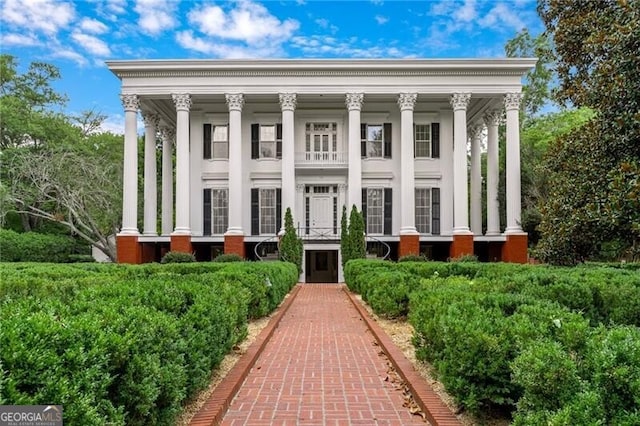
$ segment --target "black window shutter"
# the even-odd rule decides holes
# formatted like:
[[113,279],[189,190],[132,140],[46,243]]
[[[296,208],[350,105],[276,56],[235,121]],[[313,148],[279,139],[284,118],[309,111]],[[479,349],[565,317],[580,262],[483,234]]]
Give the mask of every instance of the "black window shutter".
[[255,123],[251,125],[251,159],[255,159],[259,158],[259,124]]
[[361,157],[366,157],[367,155],[367,124],[365,123],[361,123]]
[[392,235],[392,212],[393,208],[392,199],[392,188],[384,188],[384,219],[383,226],[385,235]]
[[363,218],[364,226],[365,233],[367,233],[367,188],[362,188],[362,197],[361,206],[362,206],[361,210]]
[[252,188],[251,191],[251,235],[260,235],[260,222],[259,199],[259,188]]
[[282,224],[282,203],[281,198],[282,192],[281,188],[277,188],[276,191],[276,231],[275,229],[276,234],[280,231]]
[[212,221],[211,198],[211,189],[205,188],[203,191],[203,235],[208,236],[212,234],[212,224],[211,219]]
[[432,188],[432,226],[431,233],[434,235],[440,235],[440,188]]
[[203,124],[203,159],[212,159],[212,124]]
[[431,142],[432,146],[431,148],[432,158],[440,158],[440,139],[439,132],[440,128],[439,123],[431,123]]
[[277,122],[276,127],[276,158],[281,159],[282,157],[282,124]]
[[383,130],[384,128],[383,135],[384,142],[383,152],[384,158],[392,158],[392,123],[383,123]]

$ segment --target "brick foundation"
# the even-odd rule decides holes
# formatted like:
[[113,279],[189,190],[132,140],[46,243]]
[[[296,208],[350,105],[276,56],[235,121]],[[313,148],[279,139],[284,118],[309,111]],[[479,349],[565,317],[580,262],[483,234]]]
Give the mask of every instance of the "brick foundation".
[[142,260],[142,252],[140,244],[138,242],[138,236],[134,235],[119,235],[116,237],[117,255],[117,263],[141,264]]
[[474,255],[474,236],[471,234],[468,235],[453,235],[453,241],[450,247],[450,258],[457,258],[464,255]]
[[192,253],[193,249],[192,248],[191,239],[191,235],[171,235],[170,244],[170,250],[173,251],[187,253]]
[[528,234],[507,234],[505,243],[503,244],[502,251],[502,261],[516,263],[528,263]]
[[245,252],[244,235],[224,235],[224,254],[236,254],[244,258],[245,258]]
[[398,250],[398,256],[401,257],[408,255],[418,255],[420,251],[419,250],[419,235],[415,234],[416,235],[400,235],[400,238]]

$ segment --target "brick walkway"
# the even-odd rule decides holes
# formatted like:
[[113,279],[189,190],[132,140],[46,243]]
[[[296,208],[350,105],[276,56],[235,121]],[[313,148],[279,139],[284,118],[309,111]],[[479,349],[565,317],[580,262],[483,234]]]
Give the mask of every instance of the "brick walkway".
[[380,347],[373,344],[375,340],[353,305],[339,285],[305,285],[284,317],[229,408],[222,425],[314,424],[321,425],[425,424],[422,418],[411,414],[403,405],[403,393],[392,384],[383,380],[387,374],[386,358],[379,355]]
[[[454,425],[459,423],[380,328],[367,317],[363,320],[361,313],[367,315],[360,306],[357,310],[341,284],[301,284],[281,309],[283,313],[279,323],[271,324],[267,333],[258,349],[254,348],[249,360],[244,360],[245,366],[237,366],[216,390],[206,405],[192,421],[191,425],[215,424],[228,405],[228,409],[222,420],[221,425],[399,425],[426,424],[422,417],[411,413],[405,405],[404,386],[399,386],[400,377],[389,367],[393,364],[412,390],[417,401],[435,425]],[[236,388],[238,393],[230,400]]]

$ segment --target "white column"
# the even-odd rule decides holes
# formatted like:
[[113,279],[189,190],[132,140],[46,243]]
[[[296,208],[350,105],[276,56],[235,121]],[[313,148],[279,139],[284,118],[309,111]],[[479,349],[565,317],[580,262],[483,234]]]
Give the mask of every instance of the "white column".
[[137,95],[122,95],[120,96],[125,112],[124,159],[123,182],[123,205],[121,235],[139,235],[137,224],[138,168],[137,143],[137,114],[139,107],[139,100]]
[[499,158],[498,135],[498,129],[499,121],[501,116],[499,111],[494,110],[485,114],[483,118],[488,130],[487,141],[487,175],[486,179],[487,185],[487,228],[486,235],[490,236],[500,234],[500,220],[498,195],[499,175]]
[[295,93],[282,93],[278,95],[282,113],[282,158],[281,162],[282,170],[281,174],[282,194],[282,223],[281,232],[284,233],[284,219],[287,208],[290,208],[293,217],[294,223],[300,219],[296,216],[295,201],[296,194],[295,179],[295,145],[294,124],[295,120],[294,113],[297,99]]
[[348,159],[349,157],[347,213],[349,214],[353,205],[360,211],[362,208],[361,159],[361,135],[360,131],[361,119],[360,115],[364,97],[363,93],[346,93],[346,103],[349,113]]
[[189,94],[173,94],[172,97],[177,111],[176,127],[176,210],[174,234],[183,235],[191,235],[190,222],[190,194],[189,151],[189,110],[191,106],[191,98]]
[[173,158],[172,153],[175,135],[175,130],[165,127],[161,131],[163,140],[162,149],[162,205],[161,234],[166,236],[170,235],[173,230]]
[[471,232],[475,235],[482,235],[482,185],[481,162],[480,154],[481,148],[482,127],[479,125],[474,125],[470,128],[471,152],[471,163],[470,200],[470,212]]
[[470,93],[453,93],[450,101],[454,111],[454,158],[453,172],[454,194],[454,234],[470,234],[469,223],[468,205],[467,152],[467,134],[466,109],[469,103],[471,95]]
[[225,235],[244,235],[242,220],[244,216],[242,201],[243,195],[245,191],[242,186],[242,136],[241,132],[242,120],[242,109],[244,105],[244,98],[242,94],[226,94],[225,96],[229,111],[229,208],[229,226]]
[[401,141],[400,174],[401,224],[400,235],[413,235],[417,234],[415,223],[415,168],[413,140],[413,126],[414,122],[413,117],[414,106],[417,98],[417,93],[401,93],[398,97],[398,104],[401,111]]
[[453,173],[453,111],[450,109],[440,111],[440,157],[442,176],[442,185],[440,193],[441,201],[441,235],[451,235],[453,231]]
[[521,226],[521,183],[520,158],[519,110],[522,93],[506,93],[504,101],[506,112],[506,204],[507,220],[505,234],[516,234],[523,233]]
[[153,236],[157,235],[157,171],[156,160],[156,134],[158,130],[159,116],[151,113],[143,113],[143,118],[145,125],[144,172],[144,210],[143,233],[145,235]]

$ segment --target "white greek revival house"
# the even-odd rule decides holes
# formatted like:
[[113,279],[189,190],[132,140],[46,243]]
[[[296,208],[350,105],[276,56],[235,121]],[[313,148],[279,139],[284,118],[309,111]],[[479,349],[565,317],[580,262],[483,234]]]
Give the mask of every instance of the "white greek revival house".
[[[411,59],[406,60],[173,60],[109,61],[108,66],[122,81],[121,97],[125,111],[125,148],[122,228],[118,236],[118,261],[136,263],[158,260],[169,249],[196,253],[197,258],[207,261],[220,252],[236,253],[249,258],[269,257],[274,251],[286,208],[291,208],[297,230],[305,242],[305,281],[341,281],[339,242],[340,222],[343,206],[357,206],[364,214],[370,253],[395,257],[421,252],[439,260],[474,253],[487,260],[527,261],[527,237],[520,225],[521,198],[520,189],[519,119],[522,75],[535,65],[535,59],[469,59],[435,60]],[[498,197],[498,125],[506,114],[506,224],[500,224]],[[137,114],[141,111],[145,126],[144,165],[137,164]],[[487,127],[487,173],[483,178],[480,165],[481,137]],[[144,167],[142,230],[138,208],[138,167]],[[482,181],[486,182],[486,218],[482,208]],[[160,171],[156,166],[158,154],[162,156]]]

